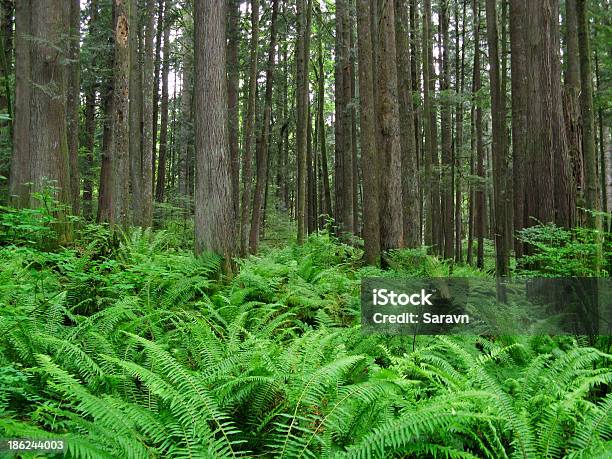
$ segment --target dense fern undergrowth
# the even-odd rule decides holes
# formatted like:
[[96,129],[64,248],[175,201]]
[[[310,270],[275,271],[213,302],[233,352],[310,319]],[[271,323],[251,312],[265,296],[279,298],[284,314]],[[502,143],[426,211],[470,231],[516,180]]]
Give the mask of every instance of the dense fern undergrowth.
[[418,250],[394,253],[389,271],[360,266],[360,249],[341,244],[326,234],[311,237],[305,245],[269,248],[259,256],[240,261],[238,274],[230,280],[218,277],[219,260],[211,254],[197,258],[184,248],[174,232],[134,230],[118,238],[102,226],[83,226],[72,247],[43,251],[40,242],[19,240],[24,231],[4,231],[0,253],[0,438],[63,439],[67,458],[318,457],[381,458],[399,457],[492,458],[603,458],[612,456],[612,369],[608,343],[583,337],[393,337],[361,334],[359,326],[359,283],[362,276],[488,276],[473,268],[445,263]]

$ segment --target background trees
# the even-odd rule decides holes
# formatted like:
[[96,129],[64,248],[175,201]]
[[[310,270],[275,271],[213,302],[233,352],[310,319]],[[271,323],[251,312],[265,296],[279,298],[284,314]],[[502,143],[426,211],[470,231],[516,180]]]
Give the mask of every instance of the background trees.
[[[205,49],[196,45],[192,2],[168,0],[94,0],[62,3],[60,10],[26,1],[2,3],[3,59],[1,64],[0,107],[11,120],[0,120],[0,166],[5,177],[1,196],[17,206],[37,206],[30,194],[52,183],[56,199],[69,206],[72,213],[122,226],[165,227],[178,217],[186,224],[197,214],[208,228],[228,226],[230,253],[256,252],[269,227],[281,226],[296,232],[299,243],[334,219],[328,229],[358,245],[362,237],[368,263],[378,263],[380,250],[426,245],[440,257],[461,261],[465,250],[467,261],[484,268],[487,241],[495,241],[497,273],[508,275],[513,255],[519,260],[529,249],[517,235],[524,227],[551,222],[569,229],[577,224],[598,228],[600,216],[579,209],[603,210],[609,204],[610,92],[609,11],[604,2],[567,1],[445,0],[370,2],[315,0],[227,1],[223,13],[225,46],[210,56],[226,66],[223,75],[193,65],[201,62]],[[223,189],[220,207],[208,208],[207,193]],[[231,194],[231,219],[225,207],[225,191]],[[225,154],[229,159],[229,185],[225,183]],[[52,27],[38,19],[51,11]],[[225,134],[213,121],[225,117]],[[223,170],[199,170],[195,165],[215,166]],[[226,98],[225,108],[215,105],[218,97]],[[209,190],[196,201],[196,190]]]

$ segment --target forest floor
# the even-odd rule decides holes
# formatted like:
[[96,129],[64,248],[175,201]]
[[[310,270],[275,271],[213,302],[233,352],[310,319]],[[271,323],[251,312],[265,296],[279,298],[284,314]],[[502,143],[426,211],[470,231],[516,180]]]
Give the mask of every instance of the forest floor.
[[489,276],[487,272],[441,260],[421,250],[396,251],[387,270],[361,265],[361,249],[342,244],[326,234],[311,236],[302,247],[284,240],[292,229],[280,221],[270,232],[261,255],[239,260],[239,271],[231,280],[218,277],[219,260],[214,254],[197,257],[184,245],[189,228],[158,231],[132,230],[119,239],[104,226],[86,225],[79,230],[74,246],[51,250],[43,247],[35,226],[20,232],[5,231],[0,249],[0,438],[61,439],[67,457],[99,458],[174,457],[490,457],[609,457],[612,452],[612,371],[609,337],[552,336],[421,336],[417,337],[365,335],[360,331],[359,287],[362,276],[458,277]]

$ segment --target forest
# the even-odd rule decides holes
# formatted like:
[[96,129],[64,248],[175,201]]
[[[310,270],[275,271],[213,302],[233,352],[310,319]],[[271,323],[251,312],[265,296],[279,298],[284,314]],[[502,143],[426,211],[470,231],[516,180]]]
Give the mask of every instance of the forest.
[[[612,317],[605,317],[598,334],[542,333],[520,321],[532,313],[527,305],[514,312],[519,333],[409,335],[364,332],[361,292],[366,279],[470,279],[497,284],[500,303],[504,282],[593,278],[612,293],[612,6],[608,0],[0,0],[0,458],[139,458],[603,458],[612,458]],[[612,295],[599,295],[609,309]]]

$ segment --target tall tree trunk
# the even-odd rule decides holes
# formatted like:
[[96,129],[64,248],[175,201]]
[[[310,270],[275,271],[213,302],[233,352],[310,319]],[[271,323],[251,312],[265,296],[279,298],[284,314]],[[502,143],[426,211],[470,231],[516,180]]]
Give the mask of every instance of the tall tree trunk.
[[[296,73],[297,125],[296,129],[297,151],[297,182],[296,187],[297,197],[296,216],[298,229],[297,234],[297,240],[299,244],[303,244],[306,233],[306,220],[307,144],[308,106],[308,86],[309,52],[307,45],[307,38],[309,34],[307,17],[308,13],[307,9],[311,7],[310,1],[297,0],[297,19],[298,23],[297,30],[296,59]],[[341,7],[340,3],[337,8]]]
[[433,223],[440,222],[440,208],[438,158],[437,147],[437,129],[436,114],[433,101],[435,90],[435,72],[433,60],[433,46],[431,18],[431,0],[424,0],[423,31],[423,73],[424,107],[423,119],[425,135],[424,169],[428,193],[426,200],[425,239],[425,244],[433,247],[437,253],[440,249],[441,238],[439,237],[441,225]]
[[[13,0],[2,0],[0,3],[0,110],[5,111],[9,119],[0,121],[0,126],[8,125],[8,131],[11,138],[13,134],[13,107],[11,81],[11,76],[13,72],[13,47],[14,39],[13,35],[14,17],[14,10],[15,8]],[[1,168],[0,175],[8,174],[8,170]]]
[[306,153],[307,170],[306,199],[307,203],[306,208],[306,226],[307,234],[311,234],[315,232],[315,217],[316,207],[313,199],[314,195],[313,188],[315,181],[313,163],[313,127],[311,109],[310,103],[308,107],[307,134],[307,155]]
[[277,21],[279,0],[273,0],[272,7],[272,13],[270,29],[270,45],[268,53],[268,59],[266,71],[266,84],[265,88],[263,121],[261,129],[259,154],[256,160],[257,164],[256,183],[253,199],[253,206],[252,219],[249,238],[249,244],[251,253],[256,253],[258,248],[260,227],[261,223],[262,208],[264,201],[266,179],[268,175],[268,162],[271,126],[272,103],[277,34]]
[[155,0],[146,0],[143,57],[143,109],[142,152],[142,215],[140,225],[145,228],[152,226],[153,175],[153,157],[154,105],[153,101],[154,94],[157,90],[154,86],[154,76],[153,39],[155,32],[154,22]]
[[472,0],[472,5],[474,21],[475,47],[473,89],[473,103],[477,105],[474,109],[474,132],[476,137],[475,141],[476,151],[476,173],[480,180],[476,188],[474,199],[475,200],[474,217],[474,232],[477,239],[477,267],[484,268],[484,238],[486,227],[485,183],[484,157],[485,155],[483,139],[483,120],[482,107],[476,102],[477,94],[481,88],[481,67],[480,62],[481,58],[480,47],[480,7],[479,0]]
[[416,154],[418,175],[419,193],[419,246],[423,241],[424,213],[423,198],[424,194],[423,165],[423,149],[422,111],[421,68],[422,62],[421,57],[422,47],[419,41],[419,25],[420,21],[417,0],[410,0],[410,38],[411,56],[412,88],[412,98],[414,106],[414,123]]
[[337,162],[339,159],[339,168],[336,172],[337,185],[336,190],[339,199],[336,208],[338,228],[340,233],[352,232],[354,220],[353,211],[353,164],[352,141],[352,127],[350,110],[351,92],[350,39],[349,0],[338,0],[336,4],[336,12],[337,34],[336,38],[337,76],[335,96],[337,101],[336,116],[337,142],[339,142],[337,149]]
[[[43,204],[32,199],[28,199],[28,182],[32,184],[32,191],[41,192],[50,186],[54,187],[53,197],[61,203],[71,205],[70,169],[67,136],[65,86],[65,74],[62,64],[63,54],[66,50],[62,41],[68,33],[68,24],[60,0],[42,2],[18,2],[16,13],[17,31],[17,59],[24,58],[29,59],[28,73],[18,80],[17,85],[24,84],[30,86],[26,91],[29,97],[25,99],[21,88],[17,87],[17,115],[15,127],[16,140],[23,143],[28,142],[29,146],[25,149],[23,144],[16,145],[13,163],[16,169],[11,171],[11,188],[23,200],[18,204],[36,206]],[[70,227],[66,222],[62,211],[56,213],[60,222],[56,227],[60,244],[71,239]],[[24,69],[17,61],[17,72]],[[29,50],[29,57],[24,56]],[[29,105],[21,105],[27,101]]]
[[164,22],[165,12],[164,8],[166,0],[158,0],[157,16],[157,20],[155,40],[154,76],[152,95],[153,99],[152,106],[153,113],[152,118],[152,144],[151,163],[152,173],[151,177],[152,181],[152,193],[155,194],[156,178],[157,148],[158,132],[159,107],[160,93],[159,95],[160,78],[162,62],[161,58],[162,46],[162,39],[164,28]]
[[251,32],[250,55],[250,66],[248,82],[248,93],[247,110],[245,122],[244,144],[242,178],[243,184],[243,191],[241,203],[240,252],[243,257],[247,252],[248,248],[249,226],[251,215],[250,205],[253,173],[252,168],[253,158],[254,134],[255,128],[257,77],[258,73],[257,69],[259,36],[259,0],[251,0]]
[[507,231],[506,210],[507,202],[506,195],[507,171],[508,167],[505,152],[506,129],[505,124],[505,97],[502,93],[498,43],[499,39],[497,27],[497,17],[495,0],[486,0],[487,36],[488,41],[490,86],[492,119],[492,144],[493,178],[494,193],[493,197],[494,219],[494,236],[496,251],[496,275],[501,276],[509,276],[509,253]]
[[192,127],[192,88],[193,84],[192,71],[192,62],[186,47],[183,47],[183,55],[182,84],[181,89],[180,142],[178,166],[179,172],[179,192],[184,209],[189,209],[188,200],[190,195],[188,179],[189,175],[189,159],[191,147],[191,141],[193,132]]
[[[584,158],[585,204],[586,208],[595,211],[600,211],[600,205],[598,185],[597,160],[595,145],[595,136],[592,79],[590,44],[586,4],[585,0],[576,0],[577,16],[578,38],[580,53],[580,103],[583,139],[582,146]],[[601,218],[589,212],[586,219],[589,227],[594,228],[601,228]]]
[[560,77],[558,10],[558,0],[544,0],[537,2],[527,2],[526,16],[527,86],[528,93],[526,162],[527,180],[525,188],[527,196],[526,225],[531,226],[534,218],[542,222],[554,222],[561,226],[570,227],[573,221],[573,199],[564,121],[561,103],[562,99]]
[[327,151],[327,145],[325,130],[324,108],[325,98],[325,75],[324,68],[323,41],[321,36],[319,36],[318,51],[318,93],[317,97],[318,105],[318,124],[319,146],[321,153],[321,179],[323,191],[323,206],[320,213],[327,216],[326,219],[332,216],[331,192],[329,178]]
[[170,53],[171,45],[170,41],[171,23],[171,16],[169,13],[172,6],[172,0],[166,0],[164,8],[165,11],[163,41],[162,85],[161,108],[160,141],[158,163],[158,171],[156,181],[156,201],[163,202],[165,198],[166,177],[168,146],[169,84],[170,60]]
[[[514,227],[515,231],[521,231],[525,226],[525,188],[526,164],[527,109],[528,100],[527,85],[527,70],[525,32],[525,0],[511,0],[510,6],[511,70],[512,112],[512,150],[513,172],[513,201]],[[516,258],[522,257],[524,250],[522,241],[515,239],[514,244]]]
[[442,69],[440,77],[440,89],[443,94],[441,105],[441,138],[442,156],[441,183],[441,215],[442,219],[438,224],[442,226],[443,234],[443,254],[445,258],[450,259],[454,257],[453,192],[452,185],[452,138],[451,109],[452,103],[449,96],[450,86],[450,57],[449,53],[450,43],[449,39],[450,19],[448,0],[442,0],[441,7],[440,21],[442,49]]
[[215,252],[223,257],[224,261],[223,265],[225,273],[232,273],[232,258],[235,248],[234,217],[231,188],[231,168],[229,152],[227,114],[226,37],[226,24],[225,7],[219,7],[217,0],[203,0],[194,3],[195,18],[195,64],[195,141],[197,172],[198,178],[196,188],[195,217],[195,250],[197,254],[209,251]]
[[235,215],[239,215],[240,205],[240,166],[239,143],[239,82],[240,78],[239,57],[240,31],[239,27],[240,21],[240,0],[228,0],[228,13],[229,17],[228,26],[227,68],[228,88],[228,110],[230,159],[231,161],[232,200]]
[[564,95],[564,111],[569,153],[571,159],[573,176],[578,194],[577,199],[581,206],[584,206],[584,171],[582,145],[582,136],[580,112],[580,59],[578,39],[578,22],[576,4],[576,0],[565,0],[565,50],[564,59],[566,63]]
[[420,199],[418,175],[418,162],[415,132],[414,111],[412,95],[412,67],[409,39],[410,34],[409,29],[410,24],[407,0],[395,0],[396,22],[396,38],[397,68],[399,91],[400,136],[402,153],[401,161],[403,210],[403,225],[404,241],[407,247],[415,248],[420,246]]
[[372,42],[370,24],[371,15],[370,6],[370,0],[357,0],[357,9],[359,77],[361,153],[363,176],[364,200],[363,198],[364,213],[363,218],[364,258],[368,264],[375,265],[379,263],[380,257],[380,227],[378,198],[379,194],[378,166],[379,162],[376,146],[376,118],[373,87]]
[[86,148],[85,169],[83,189],[83,215],[86,220],[91,220],[93,216],[92,202],[93,194],[93,178],[94,156],[95,142],[96,120],[96,93],[95,86],[92,82],[86,90],[85,113],[85,124]]
[[134,2],[130,14],[130,68],[129,129],[129,148],[131,183],[132,208],[133,222],[139,224],[142,220],[143,206],[143,185],[142,180],[143,174],[142,153],[141,149],[142,141],[143,99],[143,78],[141,62],[142,52],[141,45],[142,31],[139,11],[136,7],[138,2]]
[[356,66],[357,62],[356,51],[356,13],[354,0],[349,0],[349,51],[350,85],[350,96],[348,109],[350,114],[351,137],[352,191],[352,206],[353,210],[352,231],[355,235],[360,235],[359,214],[360,205],[359,196],[360,173],[359,170],[357,128],[357,114],[354,101],[357,95]]
[[[464,137],[463,133],[464,107],[463,97],[464,93],[465,74],[464,70],[465,66],[465,29],[467,0],[463,0],[463,4],[461,17],[459,11],[459,4],[457,3],[455,9],[456,34],[455,39],[455,69],[456,81],[455,90],[457,99],[455,127],[455,137],[456,137],[453,163],[454,167],[455,205],[455,213],[454,217],[455,225],[455,261],[460,263],[463,262],[463,253],[462,242],[463,238],[462,229],[463,224],[462,207],[463,200],[462,195],[462,166],[464,158]],[[459,25],[461,21],[461,29]]]
[[78,215],[80,211],[80,181],[78,155],[79,143],[79,117],[80,95],[80,0],[70,0],[69,11],[69,36],[68,53],[67,57],[69,61],[66,69],[67,81],[66,94],[67,116],[67,136],[69,155],[70,179],[72,211],[74,215]]
[[113,74],[113,101],[112,122],[114,138],[112,160],[113,167],[112,188],[112,223],[122,226],[128,226],[130,216],[129,207],[129,78],[130,60],[129,37],[129,18],[131,1],[115,0],[114,42],[115,52]]
[[[96,94],[98,90],[98,76],[93,64],[97,59],[99,53],[95,53],[88,61],[88,67],[85,76],[85,146],[87,150],[85,158],[85,173],[83,179],[83,217],[87,220],[93,220],[93,192],[94,170],[94,152],[96,141]],[[88,39],[95,40],[99,19],[98,4],[98,0],[92,0],[89,6],[90,10],[88,29]]]
[[32,156],[30,145],[30,102],[32,90],[30,82],[30,38],[32,34],[31,23],[32,0],[25,0],[16,2],[15,9],[15,100],[13,142],[13,148],[10,171],[9,192],[12,197],[13,204],[18,207],[28,207],[30,203],[30,191],[31,176],[30,167]]
[[381,249],[386,250],[404,247],[403,236],[402,191],[401,174],[402,170],[398,97],[398,85],[396,59],[395,14],[393,1],[379,3],[380,13],[380,27],[379,31],[380,57],[378,88],[382,112],[380,129],[381,133],[383,158],[381,166],[381,196],[382,202],[380,208]]

